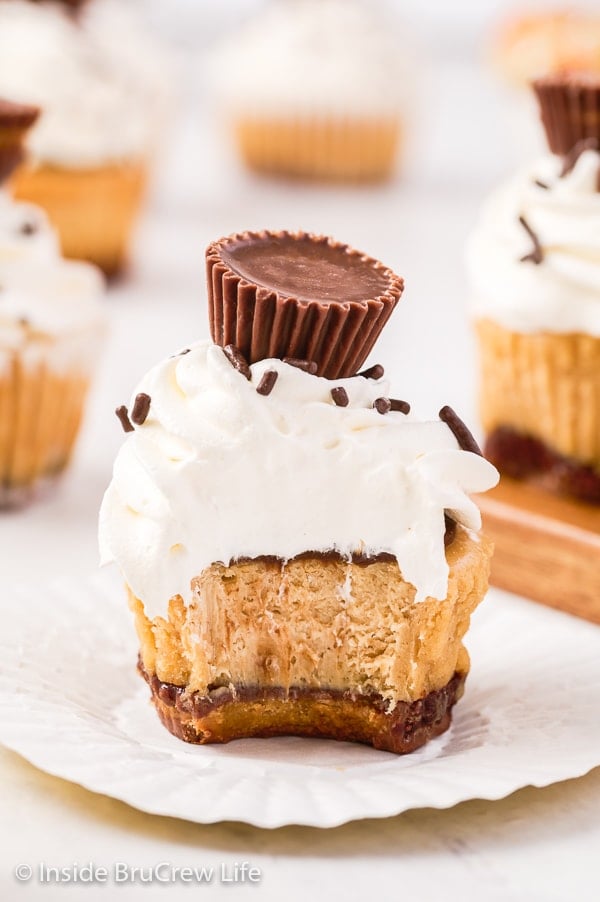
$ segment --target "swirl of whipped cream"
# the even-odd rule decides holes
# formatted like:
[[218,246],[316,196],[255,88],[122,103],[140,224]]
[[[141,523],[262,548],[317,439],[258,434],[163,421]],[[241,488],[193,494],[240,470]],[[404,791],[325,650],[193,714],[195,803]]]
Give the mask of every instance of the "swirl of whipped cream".
[[[546,156],[529,169],[520,173],[494,193],[484,209],[482,219],[470,238],[467,249],[467,264],[473,289],[472,307],[476,317],[492,319],[509,330],[526,333],[539,332],[581,333],[600,337],[600,194],[599,190],[600,154],[591,149],[582,153],[571,171],[561,177],[563,162],[558,156]],[[533,242],[518,217],[523,217],[538,238],[543,256],[541,264],[520,260],[533,250]]]
[[[497,483],[497,470],[480,456],[460,450],[450,429],[442,422],[422,422],[400,413],[379,414],[372,406],[375,399],[388,394],[388,382],[356,377],[331,381],[310,375],[277,359],[253,363],[251,382],[231,366],[221,348],[203,341],[184,354],[164,361],[149,372],[136,389],[152,397],[147,420],[127,437],[116,459],[112,481],[105,495],[100,514],[100,540],[102,563],[116,562],[130,588],[143,601],[148,617],[165,613],[168,600],[177,593],[189,601],[191,579],[212,563],[269,555],[286,560],[306,551],[395,555],[404,578],[416,586],[418,600],[447,597],[448,568],[444,550],[444,510],[469,529],[480,529],[480,511],[466,493],[484,491]],[[255,390],[268,369],[279,375],[267,398]],[[350,400],[346,407],[336,406],[330,393],[334,386],[343,386]]]
[[15,202],[0,190],[0,351],[28,346],[32,335],[51,337],[70,335],[95,327],[104,328],[105,318],[100,299],[104,293],[104,280],[98,269],[90,264],[62,259],[58,239],[42,210],[30,204]]
[[4,0],[0,4],[0,96],[41,107],[43,114],[27,139],[32,161],[75,167],[85,167],[146,158],[153,147],[166,103],[165,79],[160,50],[153,43],[140,38],[140,23],[116,2],[95,3],[83,8],[76,21],[61,3],[33,3],[28,0]]
[[299,112],[367,116],[396,115],[407,104],[410,66],[407,48],[399,49],[395,30],[374,4],[351,0],[291,0],[274,4],[223,43],[214,54],[212,66],[216,91],[229,108],[248,116],[279,113],[289,118]]

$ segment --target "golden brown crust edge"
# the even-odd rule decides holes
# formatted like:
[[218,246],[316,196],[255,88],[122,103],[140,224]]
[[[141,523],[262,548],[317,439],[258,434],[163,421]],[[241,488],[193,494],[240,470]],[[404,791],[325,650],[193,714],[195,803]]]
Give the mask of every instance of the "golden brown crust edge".
[[380,696],[330,690],[293,688],[289,689],[238,687],[234,690],[218,690],[208,696],[187,693],[182,688],[164,683],[146,673],[140,663],[140,670],[150,686],[153,703],[164,726],[174,735],[187,742],[199,744],[223,743],[242,738],[290,735],[364,743],[378,749],[400,754],[410,753],[447,730],[450,725],[453,706],[463,693],[466,673],[455,673],[447,685],[414,702],[399,702],[389,711]]

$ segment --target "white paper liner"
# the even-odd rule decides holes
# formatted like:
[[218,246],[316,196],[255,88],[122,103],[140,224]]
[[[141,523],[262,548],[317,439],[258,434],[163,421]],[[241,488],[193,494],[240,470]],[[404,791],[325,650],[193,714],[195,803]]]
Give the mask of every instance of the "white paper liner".
[[43,770],[125,802],[144,811],[206,823],[232,819],[270,828],[291,824],[330,827],[358,818],[391,816],[415,807],[445,808],[471,798],[498,799],[528,784],[539,786],[584,774],[600,762],[600,719],[596,710],[600,689],[600,628],[493,590],[477,613],[467,640],[474,661],[465,696],[457,705],[452,730],[412,755],[400,757],[359,745],[295,738],[243,740],[223,746],[190,746],[171,736],[160,723],[149,701],[149,691],[135,670],[137,643],[120,582],[109,572],[81,581],[45,588],[14,590],[11,611],[0,640],[0,741]]

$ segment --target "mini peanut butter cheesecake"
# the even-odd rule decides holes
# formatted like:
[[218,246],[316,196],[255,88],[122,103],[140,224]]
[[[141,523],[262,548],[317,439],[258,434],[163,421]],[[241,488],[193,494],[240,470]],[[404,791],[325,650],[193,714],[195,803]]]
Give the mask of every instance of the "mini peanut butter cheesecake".
[[[31,204],[16,203],[0,188],[0,509],[30,500],[40,485],[56,478],[68,466],[78,434],[90,382],[105,330],[105,321],[100,301],[104,291],[103,278],[92,265],[63,260],[57,238],[42,210]],[[0,183],[24,157],[22,142],[28,127],[38,118],[38,109],[0,101]]]
[[29,159],[13,173],[10,186],[14,198],[38,205],[45,210],[60,239],[64,256],[97,264],[108,276],[120,273],[127,265],[135,226],[146,193],[156,149],[165,125],[170,66],[152,40],[149,44],[130,3],[95,3],[84,0],[63,0],[59,2],[30,2],[26,0],[1,0],[0,5],[0,95],[38,106],[45,112],[29,137]]
[[527,167],[492,195],[468,245],[468,263],[473,289],[472,304],[479,341],[481,364],[481,416],[487,436],[486,454],[506,475],[538,483],[547,489],[595,504],[600,504],[600,75],[576,73],[545,77],[533,83],[551,152]]
[[360,0],[296,0],[269,4],[239,30],[231,30],[212,58],[212,89],[242,160],[250,170],[274,176],[344,183],[367,183],[390,179],[401,155],[412,102],[412,88],[418,73],[410,49],[391,16],[387,16],[379,3],[365,3]]
[[472,612],[486,593],[491,546],[480,533],[480,515],[469,495],[495,485],[498,473],[481,455],[473,437],[451,408],[445,406],[435,422],[416,419],[407,401],[393,396],[380,365],[359,371],[374,340],[401,295],[403,281],[380,263],[337,242],[301,233],[243,233],[211,244],[207,252],[213,342],[198,342],[151,370],[118,415],[128,436],[119,453],[99,518],[102,560],[117,562],[126,583],[140,641],[139,665],[161,720],[172,733],[189,742],[204,743],[287,734],[363,742],[396,753],[410,752],[449,727],[452,708],[462,693],[470,662],[462,641]]

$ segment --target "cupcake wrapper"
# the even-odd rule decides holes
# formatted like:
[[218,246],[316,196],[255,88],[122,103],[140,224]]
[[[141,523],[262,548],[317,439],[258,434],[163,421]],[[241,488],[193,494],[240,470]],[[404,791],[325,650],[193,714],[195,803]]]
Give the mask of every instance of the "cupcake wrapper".
[[[216,242],[207,249],[207,278],[210,328],[213,341],[222,346],[234,343],[250,363],[263,359],[290,357],[317,362],[319,375],[332,379],[355,375],[366,359],[401,295],[403,284],[401,279],[373,259],[372,264],[389,274],[389,289],[379,298],[337,303],[306,301],[280,295],[276,292],[253,284],[231,270],[220,257],[221,242]],[[239,240],[247,236],[232,236]]]
[[600,338],[578,334],[523,334],[510,331],[489,320],[480,320],[477,324],[481,365],[481,418],[487,435],[501,427],[509,427],[522,434],[537,438],[561,455],[596,467],[600,467]]
[[296,118],[254,116],[240,117],[234,124],[235,134],[242,158],[248,167],[259,172],[307,179],[354,182],[371,182],[385,180],[391,176],[398,153],[401,134],[399,118],[393,115],[379,118],[348,119],[323,116],[319,117],[308,115]]
[[143,196],[147,179],[146,167],[142,162],[78,170],[41,165],[33,169],[26,166],[20,168],[11,181],[11,190],[16,199],[29,201],[42,207],[59,233],[62,251],[66,257],[85,260],[97,264],[108,276],[118,273],[126,263],[131,234]]
[[18,350],[0,348],[0,507],[14,506],[29,500],[39,487],[57,477],[67,466],[78,434],[96,352],[104,334],[95,328],[86,332],[50,341],[38,342],[33,339]]
[[533,85],[539,103],[541,117],[550,149],[554,154],[567,155],[579,141],[589,138],[596,138],[600,143],[600,79],[587,81],[582,77],[572,76],[570,77],[550,77],[536,80]]

